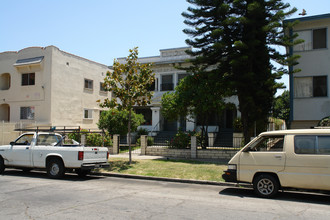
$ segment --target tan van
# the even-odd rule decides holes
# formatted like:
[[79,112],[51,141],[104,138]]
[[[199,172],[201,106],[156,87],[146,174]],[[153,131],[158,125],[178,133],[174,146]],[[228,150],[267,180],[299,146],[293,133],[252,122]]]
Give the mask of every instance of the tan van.
[[254,191],[261,197],[271,197],[277,194],[279,189],[288,188],[292,188],[314,190],[330,190],[330,129],[308,129],[304,130],[288,130],[268,132],[262,133],[245,146],[235,154],[228,164],[228,169],[224,172],[223,177],[226,182],[236,182],[249,183],[253,184]]

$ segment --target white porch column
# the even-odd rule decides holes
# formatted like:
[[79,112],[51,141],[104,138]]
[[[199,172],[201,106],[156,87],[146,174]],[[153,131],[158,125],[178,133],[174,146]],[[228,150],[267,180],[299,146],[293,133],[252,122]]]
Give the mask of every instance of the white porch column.
[[160,131],[160,107],[152,107],[150,108],[152,111],[152,131]]
[[189,115],[188,117],[187,115],[186,127],[186,131],[193,131],[195,128],[195,118],[193,116]]

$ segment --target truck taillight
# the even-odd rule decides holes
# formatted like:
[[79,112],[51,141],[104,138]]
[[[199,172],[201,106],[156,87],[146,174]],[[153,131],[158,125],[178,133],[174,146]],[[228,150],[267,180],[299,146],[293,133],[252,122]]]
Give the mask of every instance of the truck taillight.
[[107,152],[107,157],[105,158],[109,159],[109,152]]
[[83,160],[84,158],[84,152],[83,151],[79,151],[78,154],[78,160]]

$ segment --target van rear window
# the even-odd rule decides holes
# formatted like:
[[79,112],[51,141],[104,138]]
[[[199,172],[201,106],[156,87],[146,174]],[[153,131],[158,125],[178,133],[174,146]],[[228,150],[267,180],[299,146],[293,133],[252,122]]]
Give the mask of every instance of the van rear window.
[[296,154],[319,154],[330,155],[330,136],[326,136],[308,135],[296,135],[294,139],[294,149]]

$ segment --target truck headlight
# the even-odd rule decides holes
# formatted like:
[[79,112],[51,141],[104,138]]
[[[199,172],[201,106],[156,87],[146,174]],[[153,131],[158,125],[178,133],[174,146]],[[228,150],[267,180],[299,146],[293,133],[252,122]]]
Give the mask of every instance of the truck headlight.
[[237,170],[237,165],[235,164],[228,164],[228,168],[226,169],[231,170]]

